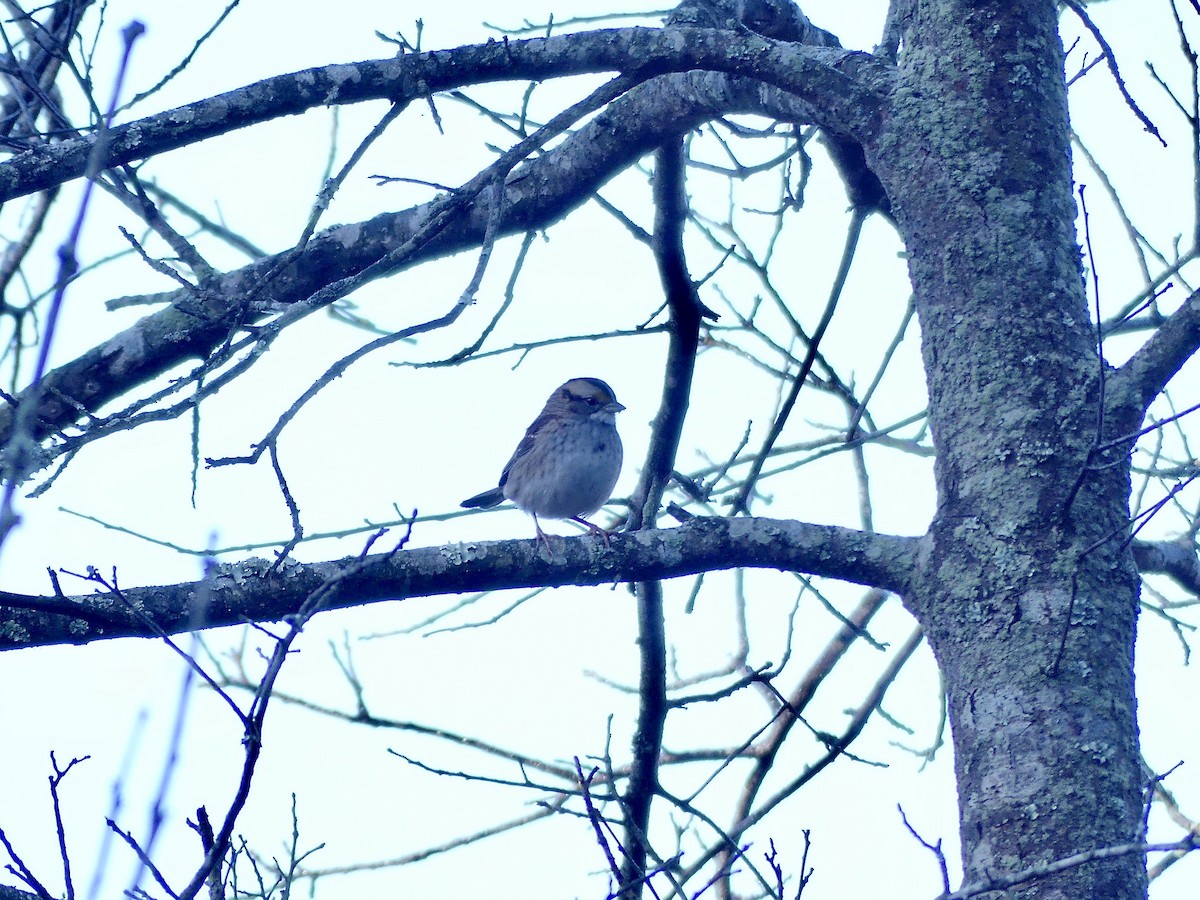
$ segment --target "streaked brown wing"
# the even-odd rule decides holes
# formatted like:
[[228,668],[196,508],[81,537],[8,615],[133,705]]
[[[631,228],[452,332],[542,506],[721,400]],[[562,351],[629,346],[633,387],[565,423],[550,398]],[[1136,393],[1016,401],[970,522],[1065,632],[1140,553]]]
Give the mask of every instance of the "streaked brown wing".
[[499,483],[501,488],[506,484],[512,469],[517,460],[533,450],[536,443],[536,435],[548,422],[553,416],[544,413],[531,423],[517,447],[503,470]]

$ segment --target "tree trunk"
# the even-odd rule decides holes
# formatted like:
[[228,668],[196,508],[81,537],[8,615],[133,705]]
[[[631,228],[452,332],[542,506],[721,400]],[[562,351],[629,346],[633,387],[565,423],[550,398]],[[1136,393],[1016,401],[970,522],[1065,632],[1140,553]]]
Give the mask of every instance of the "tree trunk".
[[[867,153],[888,190],[906,245],[921,327],[937,459],[939,506],[907,601],[924,626],[947,683],[956,758],[966,882],[1009,874],[1089,849],[1137,840],[1142,813],[1132,672],[1138,582],[1126,541],[1130,457],[1090,459],[1102,397],[1100,361],[1084,295],[1075,233],[1065,83],[1055,4],[1046,0],[978,3],[947,0],[921,4],[907,35],[892,115]],[[1132,853],[1017,887],[1004,896],[1139,898],[1147,893],[1143,858]]]

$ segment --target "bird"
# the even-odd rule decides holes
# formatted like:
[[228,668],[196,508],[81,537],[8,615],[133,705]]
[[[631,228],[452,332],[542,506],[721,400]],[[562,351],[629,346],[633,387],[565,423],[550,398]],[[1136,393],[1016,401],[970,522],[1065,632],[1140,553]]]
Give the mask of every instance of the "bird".
[[611,386],[599,378],[581,377],[568,380],[551,394],[538,417],[532,422],[503,470],[498,486],[462,501],[462,508],[491,508],[508,498],[519,508],[532,515],[539,540],[549,549],[549,540],[539,523],[539,516],[579,522],[608,544],[609,533],[583,518],[597,511],[609,498],[622,468],[623,451],[614,416],[626,408],[617,401]]

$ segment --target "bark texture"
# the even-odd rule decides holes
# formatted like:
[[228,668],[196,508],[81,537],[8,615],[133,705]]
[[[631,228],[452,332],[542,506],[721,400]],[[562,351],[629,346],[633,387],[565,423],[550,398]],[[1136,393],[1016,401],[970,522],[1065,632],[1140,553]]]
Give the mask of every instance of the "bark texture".
[[[84,595],[32,596],[0,591],[0,650],[131,636],[151,636],[253,621],[278,621],[296,613],[315,592],[323,593],[322,609],[346,608],[374,601],[483,590],[587,584],[604,585],[668,578],[737,567],[757,567],[813,573],[903,592],[917,553],[918,538],[863,533],[852,529],[806,524],[789,520],[696,518],[677,528],[614,535],[607,547],[592,536],[553,539],[553,553],[533,539],[468,542],[305,564],[289,559],[277,566],[262,558],[214,567],[206,580],[172,585],[113,589],[110,575]],[[69,590],[73,582],[63,577],[62,585]]]
[[[1132,668],[1138,584],[1127,543],[1128,455],[1106,468],[1088,465],[1100,403],[1100,365],[1083,292],[1075,232],[1062,48],[1052,2],[978,3],[945,0],[920,4],[908,29],[890,119],[868,151],[891,198],[906,244],[921,326],[937,458],[939,509],[916,571],[909,605],[925,627],[948,687],[961,809],[961,833],[967,882],[1018,871],[1084,850],[1136,840],[1142,813]],[[1135,898],[1146,895],[1144,862],[1137,854],[1078,868],[1009,890],[1006,897]]]
[[[1192,547],[1128,542],[1129,447],[1092,448],[1138,426],[1145,406],[1200,344],[1200,298],[1194,297],[1111,380],[1102,366],[1085,301],[1075,229],[1063,54],[1052,0],[927,0],[897,5],[888,40],[903,46],[895,66],[880,56],[764,40],[715,17],[701,29],[625,29],[483,45],[295,73],[113,129],[108,163],[126,163],[312,106],[385,98],[401,104],[459,85],[614,70],[640,82],[548,151],[508,174],[498,235],[546,227],[584,201],[604,181],[655,148],[707,120],[739,110],[817,124],[835,135],[834,155],[857,166],[860,152],[887,195],[852,196],[860,206],[891,212],[905,241],[920,322],[937,456],[938,513],[926,536],[905,538],[765,519],[695,519],[675,529],[616,535],[607,548],[589,539],[563,540],[551,556],[531,540],[458,544],[313,564],[250,562],[218,568],[205,582],[117,591],[103,584],[96,595],[37,597],[0,592],[0,650],[276,619],[293,614],[318,591],[326,608],[468,590],[652,580],[735,566],[764,566],[837,578],[901,593],[923,626],[946,678],[954,736],[966,881],[977,885],[1089,850],[1138,841],[1143,811],[1132,666],[1139,581],[1133,560],[1194,585],[1200,576]],[[168,297],[173,304],[48,375],[33,436],[42,442],[188,359],[209,359],[230,337],[286,305],[329,302],[363,281],[480,244],[489,225],[486,205],[451,197],[322,232],[305,244]],[[1132,854],[1079,866],[987,896],[1137,900],[1147,893],[1143,858]],[[0,166],[0,200],[59,184],[84,170],[92,139],[79,136],[27,151]],[[12,403],[0,409],[0,444],[9,440],[14,420]]]

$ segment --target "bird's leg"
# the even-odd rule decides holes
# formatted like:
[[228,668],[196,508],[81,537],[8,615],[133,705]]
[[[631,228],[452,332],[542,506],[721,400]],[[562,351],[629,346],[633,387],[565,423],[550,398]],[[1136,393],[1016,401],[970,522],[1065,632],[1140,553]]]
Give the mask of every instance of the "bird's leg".
[[607,548],[610,544],[610,537],[608,532],[604,529],[596,525],[581,517],[573,516],[572,520],[587,527],[591,533],[600,537]]
[[549,537],[541,528],[536,514],[532,514],[537,534],[536,540],[544,546],[552,558],[553,556],[553,549]]

